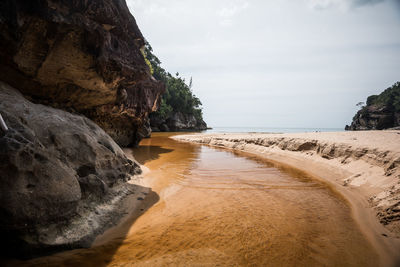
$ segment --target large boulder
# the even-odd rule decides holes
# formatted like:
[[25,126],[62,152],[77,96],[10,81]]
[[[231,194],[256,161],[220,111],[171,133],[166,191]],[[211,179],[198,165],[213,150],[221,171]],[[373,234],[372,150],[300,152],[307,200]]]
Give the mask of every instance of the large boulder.
[[124,0],[93,0],[89,1],[75,0],[1,0],[0,5],[0,75],[0,80],[4,81],[16,88],[33,101],[69,111],[75,111],[85,115],[102,127],[119,145],[126,146],[137,144],[141,137],[141,129],[149,114],[157,109],[164,85],[153,78],[143,56],[144,39]]
[[43,251],[50,252],[52,248],[78,247],[89,245],[98,234],[118,220],[125,211],[117,208],[124,197],[142,188],[128,183],[132,176],[141,172],[139,165],[128,159],[118,145],[99,127],[89,119],[39,104],[34,104],[27,100],[17,91],[0,81],[0,113],[8,127],[8,131],[0,130],[0,230],[3,245],[5,244],[8,251],[18,255],[33,255]]

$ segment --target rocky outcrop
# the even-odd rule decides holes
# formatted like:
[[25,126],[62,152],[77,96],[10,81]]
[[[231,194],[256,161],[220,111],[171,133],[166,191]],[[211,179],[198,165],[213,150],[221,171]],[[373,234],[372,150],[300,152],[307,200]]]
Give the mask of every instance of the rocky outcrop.
[[207,125],[203,120],[199,120],[192,114],[184,114],[180,112],[175,112],[166,119],[163,119],[158,116],[154,114],[150,114],[150,124],[152,131],[156,132],[163,131],[161,132],[176,131],[201,131],[207,129]]
[[147,192],[147,188],[128,183],[132,176],[141,172],[138,164],[128,159],[118,145],[99,127],[87,118],[39,104],[34,104],[27,100],[18,92],[0,81],[0,111],[8,128],[7,132],[0,129],[0,231],[2,238],[2,253],[26,257],[59,249],[88,246],[98,234],[118,220],[126,211],[121,209],[121,201],[129,195]]
[[149,114],[157,109],[159,98],[164,89],[163,84],[153,79],[141,51],[144,45],[144,39],[127,7],[125,0],[93,0],[89,1],[75,0],[3,0],[0,4],[0,79],[18,89],[32,101],[70,111],[78,112],[90,118],[99,125],[119,144],[123,146],[135,145],[144,136],[141,129]]
[[371,106],[367,106],[363,108],[359,111],[357,113],[354,117],[352,122],[350,126],[346,125],[345,130],[379,130],[392,128],[400,126],[400,113],[394,112],[386,106],[377,106],[373,105]]
[[[351,125],[346,125],[344,130],[379,130],[400,127],[400,82],[396,82],[393,86],[388,88],[379,95],[372,95],[367,98],[366,105],[361,108],[356,114],[353,118]],[[359,104],[363,104],[362,102]]]

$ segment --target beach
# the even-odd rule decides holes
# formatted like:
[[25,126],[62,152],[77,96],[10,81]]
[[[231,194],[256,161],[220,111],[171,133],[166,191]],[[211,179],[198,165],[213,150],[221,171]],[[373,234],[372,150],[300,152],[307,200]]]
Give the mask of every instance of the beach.
[[[375,210],[357,193],[348,195],[331,184],[327,179],[333,177],[334,172],[330,170],[318,175],[325,165],[318,161],[313,166],[308,159],[297,160],[312,169],[296,167],[294,161],[284,160],[290,157],[282,155],[280,160],[264,153],[250,151],[245,142],[253,134],[241,134],[242,146],[234,150],[223,146],[219,142],[219,147],[186,142],[191,139],[216,145],[214,137],[228,145],[222,138],[231,138],[231,133],[220,137],[198,134],[188,136],[181,133],[156,133],[151,138],[143,140],[138,148],[123,150],[129,158],[134,156],[144,172],[134,182],[152,190],[142,191],[136,197],[142,204],[136,205],[136,198],[125,205],[127,216],[117,225],[99,236],[91,247],[68,251],[24,262],[10,262],[10,266],[20,265],[27,266],[126,266],[296,266],[396,266],[396,256],[399,246],[394,232],[387,229],[376,219]],[[346,189],[353,187],[340,185]],[[186,140],[182,142],[175,139]],[[304,153],[299,151],[291,153]]]
[[382,265],[393,265],[398,264],[400,247],[400,169],[400,131],[358,131],[356,132],[327,132],[274,134],[268,133],[237,133],[203,134],[180,135],[172,137],[176,140],[206,145],[251,153],[263,158],[282,163],[306,172],[315,178],[325,182],[346,199],[351,208],[353,216],[364,234],[381,256]]

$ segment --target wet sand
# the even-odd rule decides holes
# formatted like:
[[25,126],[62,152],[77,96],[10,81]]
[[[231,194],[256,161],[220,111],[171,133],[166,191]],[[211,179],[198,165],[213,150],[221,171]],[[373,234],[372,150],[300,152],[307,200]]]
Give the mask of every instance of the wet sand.
[[139,162],[144,165],[145,172],[142,182],[159,195],[159,200],[130,225],[125,225],[125,231],[118,227],[110,230],[107,238],[99,239],[93,248],[71,251],[35,260],[29,263],[44,264],[52,266],[82,265],[89,266],[288,266],[376,266],[380,263],[378,255],[362,233],[353,218],[348,203],[325,183],[314,179],[306,173],[250,154],[235,152],[178,142],[169,138],[169,134],[154,134],[153,138],[142,141],[139,148],[131,151]]
[[183,141],[203,144],[235,151],[241,151],[279,162],[283,162],[313,175],[315,179],[321,180],[327,183],[336,191],[343,195],[350,205],[353,216],[366,236],[380,256],[380,266],[400,266],[400,177],[400,131],[386,131],[331,132],[270,134],[269,133],[238,133],[180,135],[172,138]]

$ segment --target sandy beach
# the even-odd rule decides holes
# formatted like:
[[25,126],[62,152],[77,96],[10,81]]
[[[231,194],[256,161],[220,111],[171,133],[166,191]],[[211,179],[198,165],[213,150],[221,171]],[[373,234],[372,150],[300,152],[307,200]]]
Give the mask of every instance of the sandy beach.
[[324,181],[347,200],[352,210],[353,216],[358,223],[362,231],[381,256],[381,264],[387,266],[399,264],[400,247],[400,131],[363,131],[361,132],[324,132],[285,134],[251,133],[246,134],[240,133],[179,135],[172,137],[176,140],[201,144],[248,152],[264,158],[282,163],[306,172],[315,178]]

